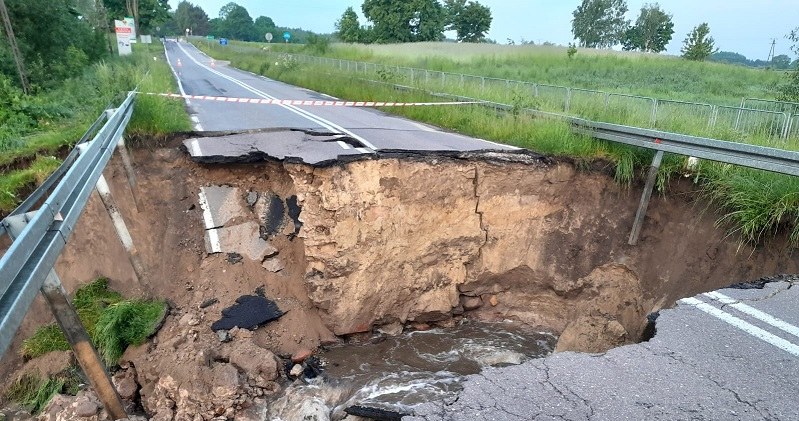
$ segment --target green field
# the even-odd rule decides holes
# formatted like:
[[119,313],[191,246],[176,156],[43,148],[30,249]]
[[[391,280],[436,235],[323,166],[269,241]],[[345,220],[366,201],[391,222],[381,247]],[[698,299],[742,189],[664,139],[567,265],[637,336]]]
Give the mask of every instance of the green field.
[[[460,46],[444,57],[431,48],[442,44],[416,44],[399,46],[332,46],[326,54],[341,56],[363,54],[352,58],[382,60],[386,63],[428,67],[491,76],[491,71],[501,71],[503,66],[491,66],[486,63],[517,63],[514,71],[520,72],[520,63],[537,57],[541,68],[527,72],[547,74],[563,83],[566,74],[570,80],[589,80],[602,89],[610,90],[619,87],[601,85],[603,80],[598,74],[611,74],[638,73],[636,79],[626,86],[628,92],[639,94],[655,91],[669,91],[667,98],[685,98],[714,97],[720,102],[735,103],[737,95],[767,96],[780,79],[780,74],[715,63],[696,63],[670,58],[602,52],[591,54],[584,52],[581,58],[570,61],[565,54],[561,58],[549,48],[521,47],[516,55],[501,46]],[[574,135],[564,120],[541,118],[524,111],[529,108],[542,110],[546,104],[540,104],[530,95],[519,94],[502,86],[479,90],[482,99],[501,100],[513,106],[512,112],[496,112],[479,106],[404,108],[385,110],[470,135],[519,146],[550,155],[572,157],[584,162],[600,159],[614,165],[617,181],[628,185],[641,176],[651,160],[653,152]],[[701,195],[726,211],[718,223],[747,242],[758,243],[780,231],[789,230],[793,246],[799,246],[799,179],[704,161],[691,174]],[[279,51],[291,50],[297,53],[310,53],[298,47],[266,47],[262,44],[240,44],[225,48],[197,41],[197,46],[218,59],[231,61],[231,65],[289,83],[350,100],[408,101],[441,99],[424,93],[422,89],[407,91],[393,89],[397,74],[362,74],[340,71],[325,65],[305,64]],[[661,128],[757,144],[797,148],[797,144],[787,144],[760,133],[743,138],[740,133],[723,126],[708,131],[706,121],[675,113]],[[596,120],[635,124],[640,116],[625,107],[603,107],[599,109],[586,108],[584,117]],[[658,190],[666,194],[671,179],[685,175],[685,157],[667,155],[658,177]],[[682,83],[674,77],[663,83],[654,78],[664,67],[697,79],[692,83]],[[439,84],[434,91],[463,94],[459,89],[472,89],[462,84]],[[717,88],[727,76],[739,82],[723,84],[729,89],[722,94]],[[616,84],[623,85],[624,77],[615,76]],[[364,79],[384,80],[386,85]]]
[[[176,91],[176,85],[170,69],[163,58],[163,48],[160,43],[149,45],[137,44],[133,56],[124,58],[114,57],[87,67],[83,74],[64,82],[61,86],[34,96],[6,95],[14,102],[8,108],[17,112],[12,121],[29,120],[26,124],[6,124],[0,127],[0,216],[11,211],[25,198],[25,194],[41,182],[60,165],[60,157],[76,142],[103,110],[117,106],[129,92],[138,86],[140,90],[155,92]],[[162,98],[141,96],[137,99],[135,111],[127,132],[129,136],[162,137],[173,132],[191,130],[190,120],[182,104]]]

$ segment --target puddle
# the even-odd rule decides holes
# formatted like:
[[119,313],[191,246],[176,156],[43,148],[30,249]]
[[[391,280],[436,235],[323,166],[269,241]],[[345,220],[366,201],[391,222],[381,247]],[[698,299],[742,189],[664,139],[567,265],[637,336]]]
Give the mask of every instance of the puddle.
[[345,410],[353,405],[411,414],[414,406],[426,402],[454,399],[462,388],[461,384],[465,376],[478,373],[485,367],[518,364],[530,359],[546,356],[554,349],[556,338],[552,335],[535,331],[513,322],[484,323],[464,320],[454,328],[412,332],[382,339],[377,337],[366,343],[348,344],[329,348],[319,356],[325,365],[323,375],[304,384],[298,382],[288,387],[284,395],[270,406],[269,419],[288,421],[308,419],[339,420],[346,416]]

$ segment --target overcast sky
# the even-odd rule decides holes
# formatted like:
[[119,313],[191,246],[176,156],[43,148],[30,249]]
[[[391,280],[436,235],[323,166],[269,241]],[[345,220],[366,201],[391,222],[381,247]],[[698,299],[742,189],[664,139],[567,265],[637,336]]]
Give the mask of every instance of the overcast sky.
[[[769,52],[772,37],[777,39],[777,54],[791,54],[789,50],[790,42],[784,37],[793,28],[799,26],[799,0],[661,0],[661,7],[674,16],[675,33],[667,53],[679,54],[683,39],[693,27],[703,22],[708,22],[717,46],[721,50],[739,52],[751,59],[766,59]],[[571,28],[572,13],[581,0],[479,0],[483,4],[490,7],[494,18],[488,37],[504,44],[509,37],[518,43],[522,38],[539,43],[549,41],[564,45],[572,41]],[[270,16],[279,26],[298,27],[324,33],[333,32],[335,22],[347,7],[352,6],[363,20],[361,9],[362,0],[238,0],[237,3],[247,8],[253,19],[261,15]],[[231,0],[188,0],[204,9],[211,18],[218,16],[219,9]],[[643,4],[651,2],[644,0],[628,0],[629,11],[628,18],[634,20]],[[170,4],[175,8],[179,0],[170,0]]]

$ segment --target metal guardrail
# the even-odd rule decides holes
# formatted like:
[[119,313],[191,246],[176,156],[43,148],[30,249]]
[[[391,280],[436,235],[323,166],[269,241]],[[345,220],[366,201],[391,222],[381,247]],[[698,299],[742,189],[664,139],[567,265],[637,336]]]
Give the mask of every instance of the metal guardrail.
[[[41,291],[44,296],[83,370],[106,408],[114,419],[126,418],[125,410],[91,341],[54,270],[55,265],[88,201],[91,192],[102,178],[102,173],[118,144],[122,144],[122,136],[132,115],[135,93],[131,92],[117,109],[107,112],[96,121],[55,173],[8,217],[0,221],[4,232],[12,237],[13,242],[0,261],[0,356],[5,354],[37,294]],[[86,141],[106,117],[107,121],[90,142]],[[53,188],[37,211],[29,211]]]
[[570,123],[576,132],[596,138],[666,152],[731,164],[789,175],[799,176],[799,152],[778,149],[760,146],[685,135],[674,133],[606,123],[595,122],[582,119],[570,119]]

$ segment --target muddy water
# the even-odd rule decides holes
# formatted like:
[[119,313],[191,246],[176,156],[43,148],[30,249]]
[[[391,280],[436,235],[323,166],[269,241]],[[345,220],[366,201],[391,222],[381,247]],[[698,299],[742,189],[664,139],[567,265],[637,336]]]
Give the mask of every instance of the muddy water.
[[479,373],[483,367],[516,364],[552,353],[557,338],[549,334],[534,331],[512,322],[488,323],[464,321],[454,328],[410,332],[395,337],[375,338],[366,343],[348,344],[330,348],[321,355],[324,366],[324,375],[303,383],[297,382],[287,388],[285,395],[272,404],[269,419],[288,421],[308,419],[339,420],[345,416],[344,409],[353,405],[358,405],[395,411],[402,413],[411,413],[415,405],[425,402],[445,400],[456,396],[466,375]]

